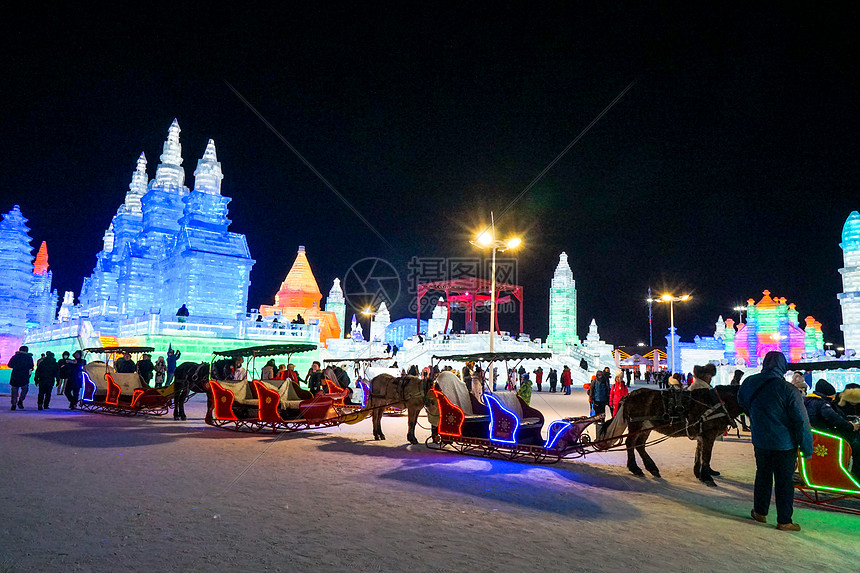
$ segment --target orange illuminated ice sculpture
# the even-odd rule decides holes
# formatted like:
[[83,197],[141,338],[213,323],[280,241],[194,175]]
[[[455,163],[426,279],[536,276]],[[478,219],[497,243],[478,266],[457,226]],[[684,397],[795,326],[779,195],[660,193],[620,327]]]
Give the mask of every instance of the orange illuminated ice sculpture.
[[282,322],[288,322],[294,320],[300,313],[306,323],[313,323],[315,318],[319,323],[321,343],[330,338],[336,338],[340,336],[341,328],[334,313],[321,310],[320,306],[322,295],[312,271],[303,246],[300,246],[295,260],[275,297],[274,305],[262,305],[259,312],[264,316],[273,316],[276,311],[280,311]]

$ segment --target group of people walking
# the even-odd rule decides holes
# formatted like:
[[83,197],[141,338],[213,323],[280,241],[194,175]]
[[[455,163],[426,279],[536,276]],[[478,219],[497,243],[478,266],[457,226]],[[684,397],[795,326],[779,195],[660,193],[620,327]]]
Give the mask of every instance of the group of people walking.
[[37,410],[49,409],[54,388],[57,387],[57,395],[65,395],[69,402],[69,409],[75,409],[78,399],[78,395],[83,379],[83,370],[86,363],[80,350],[76,351],[70,356],[69,352],[63,352],[61,359],[57,360],[53,352],[48,351],[35,362],[27,346],[22,346],[10,359],[7,364],[10,368],[11,406],[12,411],[25,409],[25,399],[29,390],[31,372],[35,370],[34,381],[38,388]]
[[[69,401],[68,409],[76,409],[83,384],[86,362],[80,349],[71,354],[65,350],[58,361],[52,351],[47,351],[35,361],[27,346],[22,346],[7,362],[10,369],[11,407],[12,411],[25,409],[25,399],[28,394],[31,374],[38,389],[37,402],[37,410],[49,409],[54,389],[57,395],[64,395]],[[167,353],[167,358],[159,357],[154,364],[149,354],[143,354],[136,364],[127,352],[114,361],[114,370],[118,373],[138,373],[148,386],[154,380],[155,387],[170,385],[181,352],[170,348]]]

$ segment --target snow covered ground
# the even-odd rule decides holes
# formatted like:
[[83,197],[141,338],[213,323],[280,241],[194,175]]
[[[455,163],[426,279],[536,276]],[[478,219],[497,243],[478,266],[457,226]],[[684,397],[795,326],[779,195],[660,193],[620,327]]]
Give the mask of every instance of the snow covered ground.
[[[0,456],[4,488],[0,508],[0,572],[47,571],[641,571],[855,571],[860,569],[860,517],[796,506],[795,519],[804,529],[790,534],[749,520],[755,462],[747,433],[717,443],[712,466],[723,472],[719,488],[706,488],[691,475],[695,443],[683,438],[668,440],[651,450],[664,478],[636,478],[626,471],[623,452],[596,453],[584,460],[541,466],[458,456],[405,445],[405,418],[384,418],[385,442],[373,442],[369,420],[353,426],[281,436],[241,434],[209,427],[202,422],[206,401],[198,395],[189,406],[189,422],[69,412],[60,396],[54,398],[55,409],[38,413],[32,387],[26,411],[9,412],[8,397],[0,397]],[[535,394],[532,403],[549,419],[586,413],[585,397],[582,391],[571,396]],[[418,429],[422,441],[430,431]]]

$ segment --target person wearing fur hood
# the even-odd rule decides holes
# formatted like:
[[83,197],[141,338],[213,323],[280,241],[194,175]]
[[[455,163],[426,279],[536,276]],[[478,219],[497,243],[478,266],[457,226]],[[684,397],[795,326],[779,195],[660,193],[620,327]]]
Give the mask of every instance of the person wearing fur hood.
[[709,363],[703,366],[694,366],[694,382],[686,389],[690,390],[703,389],[711,389],[712,387],[710,383],[712,379],[716,374],[716,365]]
[[860,385],[852,383],[848,383],[843,390],[838,396],[839,400],[838,405],[846,415],[860,416]]

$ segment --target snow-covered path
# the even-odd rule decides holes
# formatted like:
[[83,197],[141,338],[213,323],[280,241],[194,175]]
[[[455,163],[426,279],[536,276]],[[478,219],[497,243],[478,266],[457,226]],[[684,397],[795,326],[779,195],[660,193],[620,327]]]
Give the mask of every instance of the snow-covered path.
[[[664,478],[635,478],[626,471],[624,452],[590,454],[585,460],[541,466],[458,456],[405,445],[405,418],[384,418],[385,443],[372,441],[369,419],[357,425],[282,436],[240,434],[204,425],[205,398],[197,397],[189,404],[189,422],[88,414],[60,409],[37,413],[30,398],[24,412],[0,411],[0,455],[4,488],[0,508],[0,571],[621,571],[852,571],[860,569],[860,517],[796,506],[795,519],[804,529],[794,535],[749,520],[754,464],[748,434],[716,443],[713,466],[723,472],[719,488],[706,488],[691,475],[695,443],[683,438],[669,440],[652,448]],[[543,410],[548,419],[586,413],[583,392],[571,396],[534,394],[533,405]],[[419,428],[419,440],[430,434]]]

